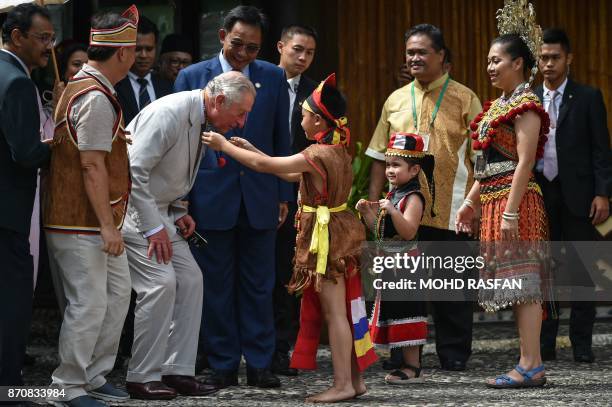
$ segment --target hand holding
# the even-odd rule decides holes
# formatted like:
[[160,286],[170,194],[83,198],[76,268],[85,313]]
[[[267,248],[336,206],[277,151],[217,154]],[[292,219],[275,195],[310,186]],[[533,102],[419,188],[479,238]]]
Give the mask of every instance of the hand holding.
[[182,236],[185,238],[187,238],[192,235],[195,230],[196,225],[194,219],[189,215],[185,215],[178,219],[175,223],[178,227]]
[[396,209],[393,205],[391,201],[387,199],[383,199],[379,200],[379,206],[381,210],[384,210],[389,214]]
[[224,145],[227,141],[224,136],[218,133],[214,132],[203,132],[201,138],[202,142],[212,149],[216,151],[222,151]]

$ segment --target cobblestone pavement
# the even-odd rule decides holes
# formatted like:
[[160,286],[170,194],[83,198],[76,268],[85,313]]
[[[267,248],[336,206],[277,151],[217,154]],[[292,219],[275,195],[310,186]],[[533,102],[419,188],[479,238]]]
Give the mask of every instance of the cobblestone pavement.
[[[386,385],[383,380],[386,373],[379,363],[366,371],[365,376],[368,393],[362,397],[340,404],[355,406],[408,406],[413,405],[444,406],[554,406],[569,405],[612,406],[612,320],[596,322],[593,348],[597,359],[592,365],[574,363],[567,335],[568,331],[567,324],[561,323],[556,361],[547,363],[548,385],[541,389],[521,390],[501,390],[487,389],[483,383],[484,379],[506,371],[515,364],[518,353],[518,342],[514,326],[510,322],[476,324],[474,328],[474,352],[465,372],[448,372],[439,370],[432,339],[425,348],[423,364],[427,383],[411,385],[407,387]],[[132,406],[302,406],[305,395],[325,390],[331,379],[331,361],[328,347],[319,351],[319,369],[315,372],[302,372],[295,378],[282,377],[282,388],[275,390],[263,390],[246,386],[244,365],[241,369],[240,386],[223,390],[212,396],[201,398],[180,397],[171,401],[156,402],[131,400],[120,405]],[[27,351],[36,358],[36,364],[25,369],[26,384],[41,386],[49,384],[51,371],[57,366],[57,338],[59,321],[56,314],[38,311],[35,315],[31,344]],[[124,386],[125,370],[114,370],[108,379],[120,387]]]

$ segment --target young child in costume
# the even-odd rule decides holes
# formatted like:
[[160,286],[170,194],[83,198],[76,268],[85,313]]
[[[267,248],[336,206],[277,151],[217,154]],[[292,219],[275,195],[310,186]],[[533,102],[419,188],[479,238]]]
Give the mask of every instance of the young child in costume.
[[[386,245],[381,242],[402,241],[408,243],[401,249],[413,255],[419,255],[416,246],[417,234],[426,205],[426,200],[419,181],[419,174],[422,169],[427,178],[433,201],[433,174],[434,160],[432,155],[425,153],[427,141],[420,136],[413,134],[393,133],[385,153],[386,169],[386,176],[393,188],[384,199],[377,202],[359,201],[356,206],[368,226],[373,232],[383,251]],[[382,348],[402,348],[403,360],[402,366],[385,377],[386,383],[401,385],[423,382],[420,363],[420,346],[425,344],[427,335],[427,312],[425,302],[416,300],[412,301],[386,301],[381,299],[382,294],[379,289],[376,298],[370,326],[374,346]],[[389,250],[389,255],[393,256],[397,250]]]
[[291,367],[299,369],[315,369],[321,322],[325,320],[328,329],[334,375],[333,385],[325,391],[306,398],[311,402],[333,402],[350,399],[365,393],[366,389],[361,372],[377,360],[370,338],[358,266],[361,242],[365,240],[364,227],[345,205],[352,186],[351,158],[347,151],[350,135],[345,114],[347,102],[335,86],[335,74],[331,74],[304,102],[302,112],[302,125],[308,138],[318,141],[299,154],[287,157],[270,157],[259,151],[244,139],[234,138],[230,141],[216,133],[204,133],[202,139],[208,146],[229,156],[255,171],[275,174],[288,181],[300,183],[299,209],[296,219],[298,231],[293,275],[288,286],[289,291],[302,293],[300,329],[291,361]]

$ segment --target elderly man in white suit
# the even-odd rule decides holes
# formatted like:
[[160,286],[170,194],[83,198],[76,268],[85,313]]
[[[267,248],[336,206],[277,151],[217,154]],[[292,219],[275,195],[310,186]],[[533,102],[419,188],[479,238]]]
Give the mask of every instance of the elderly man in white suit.
[[133,288],[137,294],[132,355],[128,368],[126,387],[132,398],[149,399],[170,399],[177,395],[204,396],[217,390],[201,383],[194,378],[198,336],[202,307],[202,274],[189,249],[186,239],[194,233],[195,223],[187,213],[187,205],[184,201],[195,180],[203,153],[200,136],[205,126],[211,126],[222,134],[234,127],[242,127],[254,101],[255,89],[250,81],[239,72],[227,72],[209,82],[205,89],[176,93],[159,99],[142,110],[126,128],[132,135],[133,142],[129,148],[132,187],[128,210],[123,230]]

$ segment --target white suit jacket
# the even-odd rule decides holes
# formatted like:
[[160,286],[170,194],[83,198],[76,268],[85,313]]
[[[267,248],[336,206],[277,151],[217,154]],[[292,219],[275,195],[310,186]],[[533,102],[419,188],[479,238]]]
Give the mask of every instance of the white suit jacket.
[[183,239],[176,233],[175,221],[187,214],[187,208],[182,202],[194,184],[201,158],[205,148],[201,143],[200,135],[204,120],[204,113],[201,89],[168,95],[156,100],[140,112],[130,123],[126,129],[131,133],[132,144],[128,146],[132,184],[127,215],[122,231],[126,241],[147,244],[142,234],[163,224],[172,242]]

